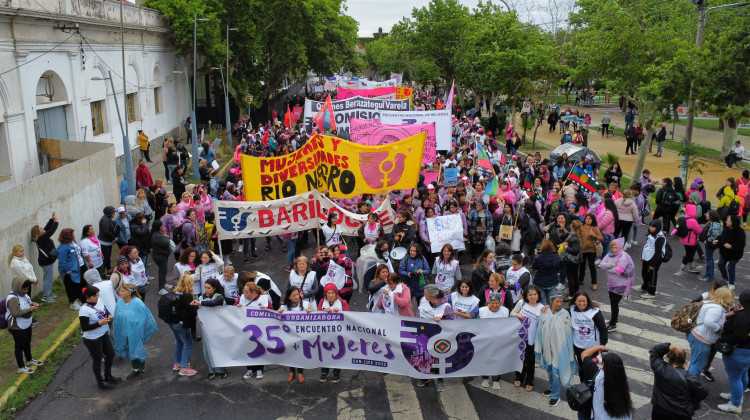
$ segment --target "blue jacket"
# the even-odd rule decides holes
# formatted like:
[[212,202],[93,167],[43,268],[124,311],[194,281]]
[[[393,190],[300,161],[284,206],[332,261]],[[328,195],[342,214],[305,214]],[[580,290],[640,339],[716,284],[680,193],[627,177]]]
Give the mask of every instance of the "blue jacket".
[[409,278],[409,274],[419,269],[423,270],[423,274],[426,278],[431,273],[429,264],[424,256],[420,258],[422,259],[414,258],[407,254],[408,255],[401,260],[398,272],[401,278],[407,285],[412,293],[413,296],[422,296],[423,294],[424,286],[419,287],[419,282],[420,278],[419,275],[413,275]]
[[199,158],[204,159],[207,161],[207,165],[210,167],[213,161],[216,157],[214,150],[210,148],[207,154],[205,151],[205,149],[201,149],[201,151],[199,155]]
[[127,224],[120,218],[118,213],[114,220],[115,224],[119,226],[119,234],[118,238],[120,246],[124,246],[128,244],[130,239],[130,228],[129,221],[131,220],[131,216],[128,213],[126,216]]
[[152,334],[158,330],[157,325],[150,311],[139,298],[135,297],[131,299],[130,303],[126,305],[124,299],[119,299],[115,307],[114,320],[115,353],[123,359],[138,360],[145,361],[147,357],[145,344]]
[[123,180],[121,181],[120,188],[120,198],[121,196],[120,204],[124,204],[125,202],[125,198],[128,194],[127,193],[127,181],[125,178],[125,174],[123,174]]
[[541,252],[535,256],[532,267],[536,272],[533,281],[534,284],[542,288],[549,288],[557,285],[559,268],[561,261],[557,251],[551,252]]
[[80,268],[77,253],[74,247],[69,244],[61,244],[57,247],[58,259],[58,271],[61,277],[64,278],[66,274],[70,271],[71,280],[75,283],[80,283],[81,277]]

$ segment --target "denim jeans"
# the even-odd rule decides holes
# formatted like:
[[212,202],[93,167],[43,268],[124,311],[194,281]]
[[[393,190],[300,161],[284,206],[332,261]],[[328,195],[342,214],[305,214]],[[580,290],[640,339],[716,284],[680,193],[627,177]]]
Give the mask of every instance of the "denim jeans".
[[51,297],[52,292],[52,288],[54,277],[54,263],[48,265],[42,266],[43,272],[43,297],[47,298]]
[[549,382],[549,388],[551,391],[550,399],[559,399],[561,390],[561,382],[559,376],[551,369],[547,371]]
[[283,243],[287,248],[286,263],[286,267],[291,267],[293,263],[294,259],[295,249],[296,243],[296,239],[291,239],[293,240],[284,240]]
[[567,271],[567,267],[565,263],[561,264],[560,263],[558,277],[559,275],[559,283],[560,285],[564,285],[566,280]]
[[597,254],[596,259],[601,259],[609,253],[609,245],[613,238],[613,235],[611,234],[606,233],[602,233],[603,240],[601,242],[603,250],[603,254],[602,255],[598,255]]
[[202,343],[204,358],[206,362],[209,372],[212,373],[220,374],[226,371],[226,368],[218,367],[213,367],[212,363],[207,351],[206,345],[206,341],[204,340],[203,339]]
[[724,354],[723,360],[730,388],[731,394],[730,402],[735,406],[740,407],[742,403],[744,392],[748,385],[748,370],[750,367],[750,349],[739,348],[735,348],[733,352],[728,356]]
[[699,340],[690,331],[686,334],[690,347],[690,363],[689,372],[696,376],[700,376],[700,374],[706,365],[712,346]]
[[714,277],[714,270],[715,266],[714,259],[714,252],[716,250],[712,247],[706,246],[705,253],[705,275],[706,281],[712,281]]
[[554,292],[555,288],[555,286],[551,286],[553,287],[544,287],[540,288],[542,292],[540,298],[539,296],[539,301],[544,305],[550,305],[550,301],[549,296]]
[[738,260],[726,260],[721,255],[718,262],[718,266],[723,278],[731,285],[735,285],[735,271]]
[[103,264],[107,271],[109,272],[111,269],[111,255],[113,247],[113,245],[106,245],[102,244],[101,247],[103,258]]
[[169,324],[173,332],[175,338],[174,355],[174,364],[178,364],[183,368],[187,368],[192,348],[192,344],[193,340],[190,328],[185,328],[181,322],[176,324]]
[[171,177],[171,173],[172,174],[174,170],[178,165],[172,164],[168,164],[167,166],[169,175],[168,177],[168,181],[173,184],[174,182]]

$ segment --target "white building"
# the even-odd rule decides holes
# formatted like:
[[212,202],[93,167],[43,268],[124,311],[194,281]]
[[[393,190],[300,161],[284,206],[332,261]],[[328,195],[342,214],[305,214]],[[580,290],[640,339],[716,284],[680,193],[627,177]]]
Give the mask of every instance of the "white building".
[[[40,148],[40,138],[49,138],[74,142],[90,141],[114,144],[116,157],[123,154],[121,130],[115,100],[123,116],[123,90],[120,27],[120,2],[105,0],[0,0],[0,191],[13,187],[41,174],[44,166]],[[153,142],[151,158],[160,159],[161,138],[181,126],[189,112],[185,74],[173,73],[183,70],[184,66],[169,41],[168,27],[160,12],[125,3],[123,16],[125,36],[127,119],[131,147],[137,148],[137,129],[143,129]],[[115,93],[107,78],[111,72]]]

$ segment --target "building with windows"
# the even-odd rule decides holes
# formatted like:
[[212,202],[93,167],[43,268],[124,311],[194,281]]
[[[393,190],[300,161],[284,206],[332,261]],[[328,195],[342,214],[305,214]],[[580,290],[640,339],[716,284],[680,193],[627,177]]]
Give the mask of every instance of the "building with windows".
[[123,67],[120,31],[120,2],[106,0],[0,0],[0,191],[16,186],[49,170],[51,155],[42,148],[43,139],[53,139],[68,142],[93,142],[114,144],[115,156],[123,155],[121,126],[127,125],[131,148],[137,148],[137,130],[143,129],[153,142],[151,155],[160,158],[161,141],[166,135],[179,133],[189,112],[188,85],[183,71],[186,67],[169,41],[169,28],[160,13],[125,2],[123,12],[126,87],[122,79]]

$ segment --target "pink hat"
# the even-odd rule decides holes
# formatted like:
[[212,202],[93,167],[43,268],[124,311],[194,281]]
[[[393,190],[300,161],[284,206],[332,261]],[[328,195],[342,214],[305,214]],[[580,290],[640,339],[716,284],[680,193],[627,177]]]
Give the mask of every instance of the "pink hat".
[[435,189],[434,185],[430,184],[428,184],[427,187],[428,190],[433,190]]
[[518,160],[517,155],[512,155],[512,157],[510,157],[514,160],[517,160],[517,158]]

